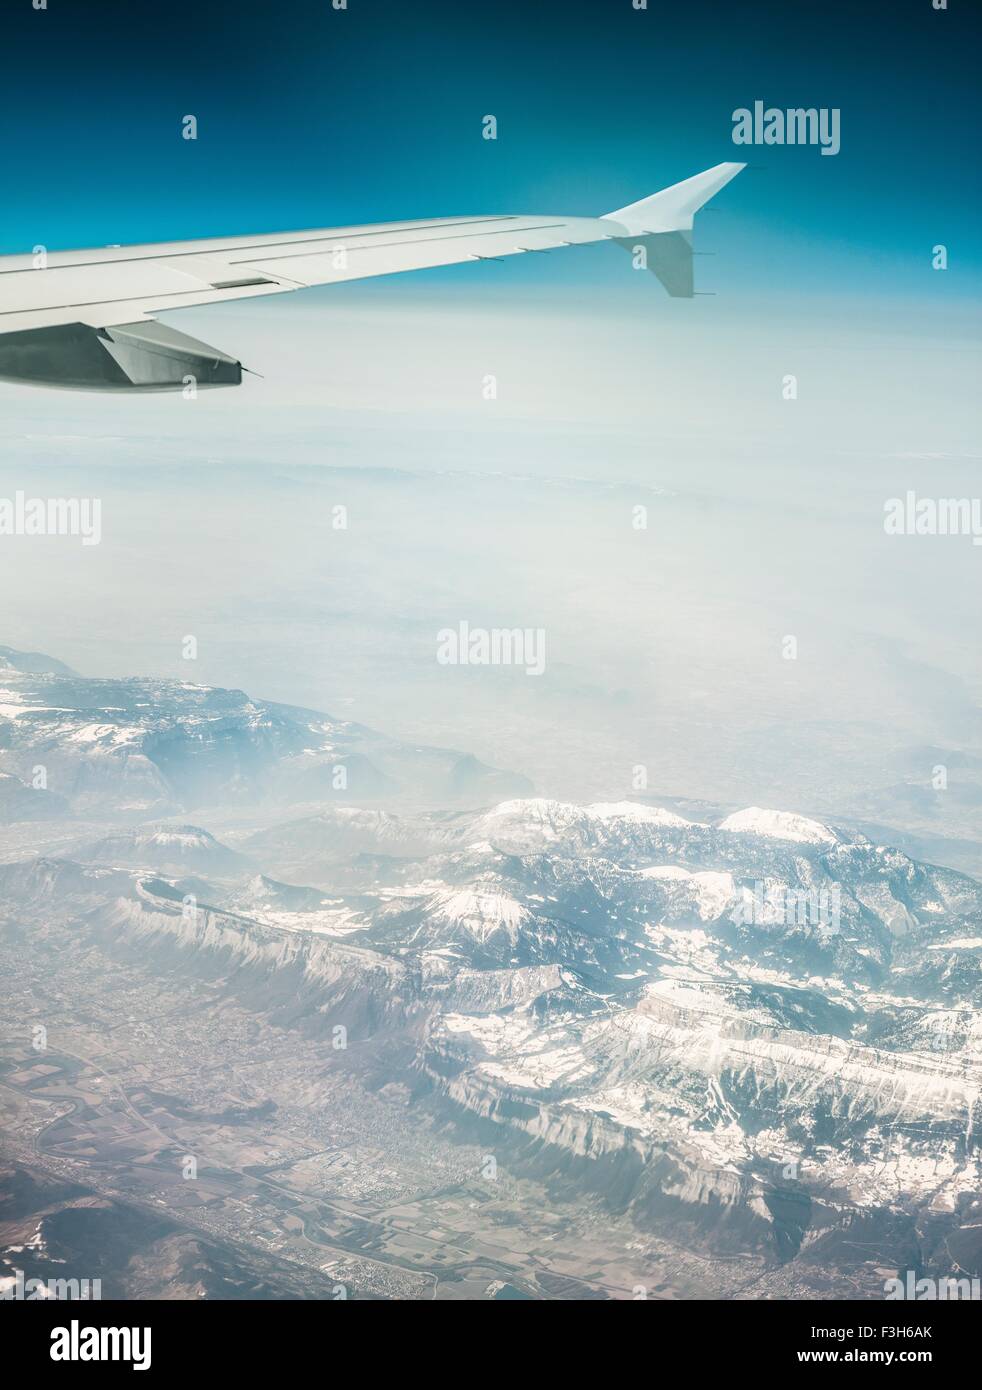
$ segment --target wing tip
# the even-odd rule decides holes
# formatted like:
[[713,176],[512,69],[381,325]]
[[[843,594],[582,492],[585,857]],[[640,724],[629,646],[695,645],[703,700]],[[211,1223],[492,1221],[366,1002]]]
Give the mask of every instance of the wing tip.
[[691,230],[694,214],[728,183],[748,166],[743,162],[723,162],[624,207],[602,214],[602,219],[617,222],[631,233]]

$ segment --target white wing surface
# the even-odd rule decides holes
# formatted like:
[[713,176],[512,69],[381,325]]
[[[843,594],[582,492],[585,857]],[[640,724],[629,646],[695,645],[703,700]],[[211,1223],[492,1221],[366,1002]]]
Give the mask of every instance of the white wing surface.
[[694,213],[745,166],[727,162],[648,198],[598,218],[510,215],[446,218],[297,232],[51,253],[40,268],[30,255],[0,257],[0,378],[85,389],[179,389],[190,379],[203,386],[239,384],[242,365],[234,358],[153,321],[156,314],[186,307],[288,292],[316,285],[609,240],[631,249],[644,244],[648,265],[673,295],[692,295],[690,230]]

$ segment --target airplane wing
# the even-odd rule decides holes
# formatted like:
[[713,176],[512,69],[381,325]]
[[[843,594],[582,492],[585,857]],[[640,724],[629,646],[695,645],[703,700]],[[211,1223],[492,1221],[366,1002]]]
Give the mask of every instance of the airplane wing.
[[241,362],[156,321],[153,315],[181,308],[288,292],[317,285],[610,240],[630,250],[675,296],[692,296],[691,231],[695,212],[745,166],[739,163],[723,163],[645,199],[597,218],[510,215],[448,218],[264,235],[50,253],[39,267],[30,255],[0,257],[0,378],[43,385],[106,390],[158,390],[240,384]]

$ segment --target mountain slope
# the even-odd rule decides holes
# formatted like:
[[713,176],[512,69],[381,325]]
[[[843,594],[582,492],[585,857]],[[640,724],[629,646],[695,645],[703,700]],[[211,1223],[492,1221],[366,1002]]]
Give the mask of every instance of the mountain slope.
[[480,804],[529,788],[525,778],[483,766],[475,759],[451,750],[406,746],[362,726],[313,711],[252,699],[242,692],[165,679],[86,679],[49,658],[2,649],[0,659],[0,770],[29,786],[38,766],[44,767],[47,789],[75,813],[140,816],[168,814],[209,804],[313,803],[340,800],[407,799],[418,804]]

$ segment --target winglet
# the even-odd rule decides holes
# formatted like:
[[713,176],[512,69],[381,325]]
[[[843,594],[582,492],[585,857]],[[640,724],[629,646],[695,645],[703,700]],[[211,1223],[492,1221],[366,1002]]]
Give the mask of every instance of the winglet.
[[695,213],[746,166],[742,163],[722,163],[634,203],[614,211],[602,214],[603,219],[615,222],[632,234],[654,233],[691,230]]

